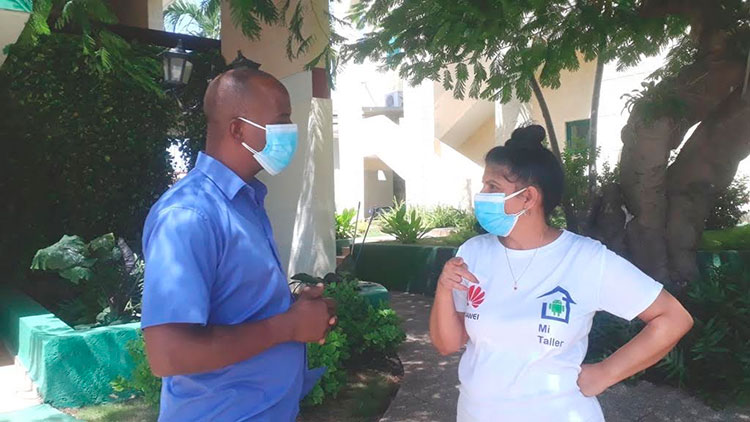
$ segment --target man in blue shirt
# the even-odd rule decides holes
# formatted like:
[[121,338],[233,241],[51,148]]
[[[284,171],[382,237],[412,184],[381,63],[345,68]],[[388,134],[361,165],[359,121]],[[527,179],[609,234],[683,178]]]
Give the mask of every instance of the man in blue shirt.
[[200,154],[194,169],[160,198],[150,211],[144,227],[143,242],[146,270],[142,309],[142,323],[148,358],[153,372],[163,378],[159,421],[207,421],[216,422],[257,421],[295,421],[300,401],[318,377],[307,370],[305,342],[322,342],[335,319],[331,314],[331,303],[322,298],[322,286],[306,289],[295,302],[290,292],[263,203],[267,188],[254,177],[263,169],[274,175],[289,164],[296,148],[296,125],[290,124],[291,107],[288,92],[278,80],[258,70],[239,69],[228,71],[212,81],[205,94],[204,107],[208,125],[206,151]]

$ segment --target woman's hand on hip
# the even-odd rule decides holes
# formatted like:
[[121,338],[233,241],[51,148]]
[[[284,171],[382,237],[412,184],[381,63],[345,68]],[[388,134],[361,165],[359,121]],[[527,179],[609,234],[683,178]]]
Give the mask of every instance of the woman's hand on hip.
[[595,364],[583,364],[577,382],[582,394],[587,397],[594,397],[599,395],[612,385],[607,372],[601,363]]
[[447,261],[438,280],[438,288],[443,289],[450,292],[454,289],[464,291],[469,289],[461,283],[464,278],[471,283],[479,283],[478,279],[469,271],[466,263],[459,257],[455,257]]

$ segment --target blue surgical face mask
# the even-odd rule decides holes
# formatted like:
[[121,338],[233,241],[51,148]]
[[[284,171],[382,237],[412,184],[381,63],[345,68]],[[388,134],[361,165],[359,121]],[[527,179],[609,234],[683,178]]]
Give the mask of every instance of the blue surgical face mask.
[[475,195],[474,201],[475,215],[480,225],[488,232],[494,235],[505,237],[509,235],[516,224],[520,216],[526,212],[526,209],[514,214],[507,214],[505,210],[505,202],[523,192],[528,188],[524,188],[512,194],[507,196],[503,193],[479,193]]
[[239,120],[266,131],[266,144],[262,151],[258,152],[242,141],[242,146],[252,153],[259,164],[271,175],[277,175],[287,167],[291,162],[297,148],[298,140],[298,128],[296,124],[276,124],[263,126],[242,117],[238,117]]

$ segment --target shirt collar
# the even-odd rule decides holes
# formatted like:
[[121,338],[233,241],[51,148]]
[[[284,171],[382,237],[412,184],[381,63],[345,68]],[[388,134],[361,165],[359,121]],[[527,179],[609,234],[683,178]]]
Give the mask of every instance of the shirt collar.
[[251,197],[258,203],[262,204],[267,192],[266,186],[258,180],[254,179],[248,184],[228,167],[214,158],[200,151],[194,167],[203,173],[217,185],[227,198],[234,199],[237,195],[239,191],[246,187],[250,192]]

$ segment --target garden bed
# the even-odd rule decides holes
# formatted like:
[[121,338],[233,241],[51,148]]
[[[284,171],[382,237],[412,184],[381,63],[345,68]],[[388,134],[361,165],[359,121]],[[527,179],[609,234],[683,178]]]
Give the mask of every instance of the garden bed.
[[297,422],[321,422],[336,421],[359,422],[377,422],[386,411],[397,392],[403,373],[403,368],[398,360],[389,360],[388,361],[370,362],[358,368],[350,370],[348,374],[347,383],[336,398],[327,400],[321,405],[313,407],[303,407]]
[[128,376],[132,371],[134,365],[124,345],[137,338],[139,324],[135,323],[81,330],[75,330],[26,295],[17,291],[1,288],[0,293],[0,336],[12,354],[17,356],[35,383],[40,395],[45,401],[57,407],[76,407],[104,402],[111,399],[112,389],[110,382],[118,376]]

